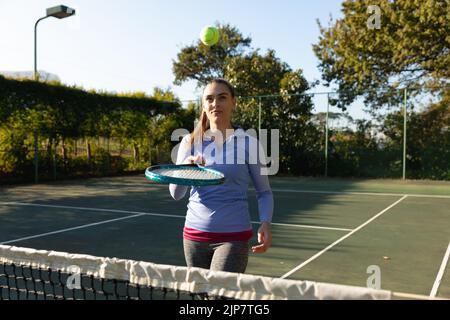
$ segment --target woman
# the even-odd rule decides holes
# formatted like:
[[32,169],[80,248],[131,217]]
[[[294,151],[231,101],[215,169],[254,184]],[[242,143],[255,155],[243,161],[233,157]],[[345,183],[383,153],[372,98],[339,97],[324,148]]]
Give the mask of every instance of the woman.
[[[249,145],[258,141],[240,129],[233,127],[231,123],[232,113],[236,106],[235,90],[225,79],[214,79],[208,83],[204,90],[202,98],[203,109],[199,122],[192,134],[183,138],[177,155],[177,164],[188,163],[198,163],[222,172],[225,176],[225,183],[219,186],[195,187],[191,188],[184,232],[184,248],[185,258],[188,266],[223,271],[244,273],[247,267],[249,252],[249,241],[252,236],[252,228],[249,215],[247,195],[248,186],[251,179],[256,189],[261,226],[258,231],[258,244],[252,247],[253,253],[263,253],[270,247],[272,239],[271,232],[271,223],[273,211],[273,198],[267,175],[261,175],[261,163],[255,160],[255,152],[250,152]],[[185,196],[188,186],[169,185],[170,193],[175,200],[179,200]]]

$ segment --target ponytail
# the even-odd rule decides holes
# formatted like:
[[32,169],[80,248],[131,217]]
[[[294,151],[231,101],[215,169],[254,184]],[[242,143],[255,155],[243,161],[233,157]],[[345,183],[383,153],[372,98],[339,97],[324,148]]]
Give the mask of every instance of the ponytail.
[[204,135],[206,131],[210,128],[210,124],[205,111],[203,109],[199,121],[191,134],[191,146],[195,143],[201,143],[203,140]]

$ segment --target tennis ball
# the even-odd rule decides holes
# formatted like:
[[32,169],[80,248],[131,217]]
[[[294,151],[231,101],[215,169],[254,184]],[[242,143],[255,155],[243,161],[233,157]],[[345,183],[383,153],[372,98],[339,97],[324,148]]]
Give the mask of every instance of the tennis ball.
[[200,34],[200,38],[203,44],[207,46],[212,46],[216,44],[219,40],[220,35],[219,31],[216,27],[212,26],[207,26],[202,29]]

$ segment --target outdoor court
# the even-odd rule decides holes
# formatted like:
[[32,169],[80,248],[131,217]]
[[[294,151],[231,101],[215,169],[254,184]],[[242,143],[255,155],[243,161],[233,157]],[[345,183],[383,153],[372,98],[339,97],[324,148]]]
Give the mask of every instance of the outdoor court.
[[[414,294],[450,298],[450,264],[448,260],[450,248],[450,182],[383,180],[355,180],[299,178],[271,178],[275,204],[273,223],[273,247],[263,255],[251,254],[246,273],[291,279],[308,280],[365,287],[374,265],[380,269],[381,289]],[[149,261],[161,264],[185,265],[182,244],[182,232],[188,197],[178,202],[171,199],[167,186],[148,182],[143,175],[68,181],[34,185],[0,187],[0,244],[49,250]],[[249,189],[249,198],[255,236],[251,242],[256,244],[256,232],[258,227],[257,208],[254,189]]]

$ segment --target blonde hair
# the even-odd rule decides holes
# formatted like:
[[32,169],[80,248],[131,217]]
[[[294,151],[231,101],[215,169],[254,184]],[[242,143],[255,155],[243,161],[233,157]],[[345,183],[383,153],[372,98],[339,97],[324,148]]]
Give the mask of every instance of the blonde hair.
[[[208,118],[206,112],[202,110],[199,121],[191,134],[190,138],[191,145],[195,144],[194,143],[203,141],[203,138],[205,133],[210,127],[209,119]],[[215,83],[216,84],[222,84],[226,86],[230,92],[232,98],[236,97],[235,96],[235,90],[233,86],[226,80],[222,78],[216,78],[211,80],[210,80],[205,87],[205,89],[207,85]]]

